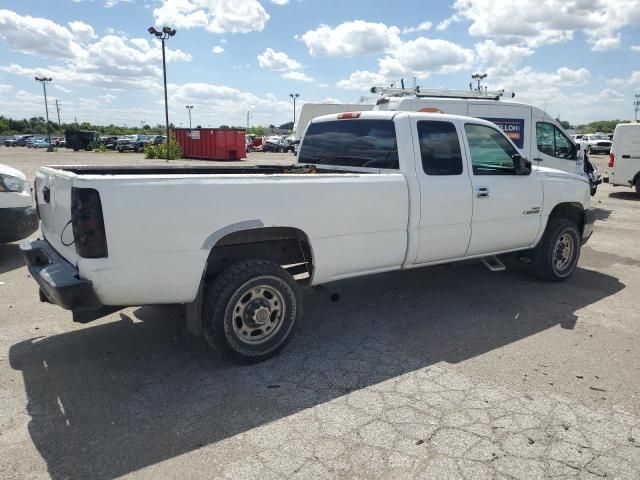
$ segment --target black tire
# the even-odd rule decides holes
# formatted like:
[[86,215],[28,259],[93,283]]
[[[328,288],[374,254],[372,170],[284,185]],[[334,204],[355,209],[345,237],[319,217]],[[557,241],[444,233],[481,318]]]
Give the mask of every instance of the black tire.
[[568,279],[575,269],[579,258],[581,245],[579,229],[575,223],[565,218],[551,218],[548,223],[543,237],[538,246],[533,251],[532,266],[536,275],[543,280],[551,282],[558,282]]
[[247,260],[232,265],[216,277],[214,281],[204,289],[202,317],[204,336],[213,349],[224,357],[238,364],[250,364],[263,361],[275,355],[285,346],[292,336],[298,319],[302,313],[302,300],[299,288],[292,276],[278,265],[272,262],[263,260]]

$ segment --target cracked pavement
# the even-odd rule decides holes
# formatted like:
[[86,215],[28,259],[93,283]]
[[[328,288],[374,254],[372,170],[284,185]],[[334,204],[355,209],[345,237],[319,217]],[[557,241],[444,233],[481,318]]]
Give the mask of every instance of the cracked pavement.
[[[304,292],[305,314],[295,337],[280,356],[259,365],[238,367],[213,356],[204,342],[186,335],[182,310],[174,306],[129,308],[87,325],[74,324],[62,309],[37,302],[37,288],[23,267],[15,244],[0,247],[0,478],[109,479],[113,478],[344,479],[441,479],[640,478],[640,327],[636,304],[640,283],[640,199],[604,184],[594,201],[598,216],[595,235],[584,249],[579,268],[571,280],[554,286],[536,281],[517,267],[494,275],[478,264],[436,267],[349,280]],[[0,148],[0,161],[33,173],[44,152],[26,152],[20,163],[4,157]],[[331,291],[341,294],[338,303],[328,299]],[[116,154],[113,161],[131,162]]]

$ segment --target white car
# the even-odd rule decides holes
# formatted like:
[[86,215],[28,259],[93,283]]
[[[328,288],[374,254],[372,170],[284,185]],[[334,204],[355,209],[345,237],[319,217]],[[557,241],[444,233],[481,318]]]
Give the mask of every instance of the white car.
[[36,211],[33,205],[30,188],[25,175],[20,171],[0,163],[0,243],[7,243],[23,239],[27,237],[37,230],[38,226],[38,219]]
[[611,148],[612,143],[610,140],[608,135],[600,134],[584,134],[580,142],[581,148],[589,154],[598,154],[609,155]]
[[610,170],[609,183],[618,186],[634,187],[637,194],[640,195],[640,123],[630,123],[626,124],[618,124],[615,129],[611,148],[609,166]]
[[288,341],[301,314],[301,287],[376,273],[474,259],[482,260],[493,270],[504,268],[497,255],[516,253],[542,280],[560,281],[572,276],[583,244],[591,236],[595,216],[590,208],[589,183],[584,177],[542,167],[535,170],[498,126],[476,118],[438,114],[372,111],[329,115],[312,119],[302,140],[296,164],[285,166],[206,167],[200,166],[71,166],[43,167],[37,172],[36,195],[44,239],[21,244],[26,263],[44,298],[74,312],[75,321],[90,321],[124,306],[187,303],[187,326],[192,333],[205,336],[216,351],[239,363],[259,362],[277,353]]

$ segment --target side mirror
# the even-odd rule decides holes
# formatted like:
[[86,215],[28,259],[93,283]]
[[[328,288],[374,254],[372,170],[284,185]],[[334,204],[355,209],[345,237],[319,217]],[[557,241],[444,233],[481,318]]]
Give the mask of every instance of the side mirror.
[[512,157],[515,171],[517,175],[529,175],[532,170],[532,163],[525,158],[518,154],[514,154]]

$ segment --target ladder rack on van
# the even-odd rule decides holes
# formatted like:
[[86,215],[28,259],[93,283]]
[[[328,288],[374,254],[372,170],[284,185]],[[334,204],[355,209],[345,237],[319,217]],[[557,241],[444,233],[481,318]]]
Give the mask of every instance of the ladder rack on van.
[[463,99],[481,99],[498,100],[504,95],[504,90],[491,91],[483,90],[479,91],[475,90],[468,91],[464,90],[426,89],[422,89],[418,86],[409,88],[401,88],[377,86],[371,88],[371,93],[382,95],[384,97],[400,97],[405,96],[426,97],[452,98]]

